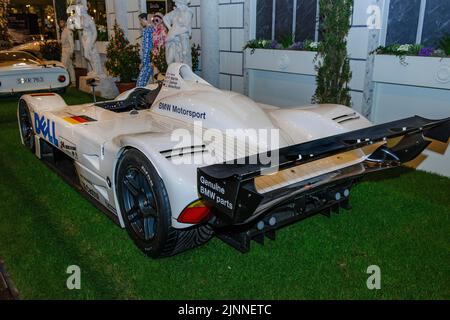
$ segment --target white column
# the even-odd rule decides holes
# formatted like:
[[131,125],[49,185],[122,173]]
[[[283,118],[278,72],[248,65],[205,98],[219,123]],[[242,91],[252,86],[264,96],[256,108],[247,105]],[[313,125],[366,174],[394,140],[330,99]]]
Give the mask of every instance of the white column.
[[127,1],[119,0],[114,0],[114,8],[115,16],[117,23],[124,32],[125,36],[128,37],[128,10]]
[[201,12],[201,50],[202,68],[203,78],[214,86],[219,87],[220,59],[219,26],[219,0],[201,0],[200,4]]

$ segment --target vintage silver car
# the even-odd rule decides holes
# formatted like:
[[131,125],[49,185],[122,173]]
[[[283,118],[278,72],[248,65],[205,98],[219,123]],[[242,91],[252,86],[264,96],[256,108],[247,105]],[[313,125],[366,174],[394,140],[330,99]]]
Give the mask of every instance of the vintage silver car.
[[28,53],[19,51],[2,51],[0,54],[0,95],[8,94],[32,92],[43,91],[56,91],[60,92],[65,90],[70,84],[69,74],[61,62],[55,61],[49,61],[41,60]]

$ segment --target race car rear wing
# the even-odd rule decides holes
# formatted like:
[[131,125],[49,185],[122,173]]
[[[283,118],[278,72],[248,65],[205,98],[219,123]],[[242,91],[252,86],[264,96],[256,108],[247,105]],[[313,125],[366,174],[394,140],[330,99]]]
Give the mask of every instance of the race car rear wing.
[[[202,200],[212,207],[216,216],[230,224],[236,225],[248,223],[280,204],[298,196],[302,192],[334,181],[375,171],[392,168],[413,160],[421,154],[432,142],[424,139],[426,138],[437,140],[446,144],[450,136],[450,118],[436,121],[417,116],[338,135],[291,146],[278,150],[278,162],[266,164],[260,159],[267,159],[268,154],[262,154],[237,160],[232,163],[226,163],[209,166],[198,169],[198,192]],[[262,194],[257,191],[254,180],[268,172],[287,169],[299,166],[328,157],[353,150],[363,148],[378,143],[382,145],[361,163],[293,185]],[[401,138],[400,142],[393,147],[389,147],[384,142],[395,138]]]

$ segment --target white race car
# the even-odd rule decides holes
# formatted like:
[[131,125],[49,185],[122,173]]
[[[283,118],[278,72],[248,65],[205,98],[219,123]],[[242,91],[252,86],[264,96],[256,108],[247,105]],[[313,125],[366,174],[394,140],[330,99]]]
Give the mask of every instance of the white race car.
[[57,61],[43,61],[25,52],[17,51],[0,51],[0,94],[8,94],[43,91],[63,91],[69,86],[70,82],[69,75],[67,71],[61,63]]
[[251,239],[262,242],[266,236],[273,239],[276,229],[318,213],[328,213],[348,205],[351,188],[366,173],[396,167],[417,157],[430,143],[429,138],[447,142],[450,134],[450,119],[435,121],[415,117],[375,127],[355,110],[339,105],[318,105],[285,109],[259,104],[240,94],[218,90],[193,73],[187,65],[171,64],[164,83],[134,89],[119,96],[116,100],[92,104],[68,106],[58,94],[33,94],[22,96],[18,108],[18,117],[23,144],[102,209],[127,231],[138,247],[151,257],[167,257],[205,243],[215,234],[230,245],[244,252],[249,251]]

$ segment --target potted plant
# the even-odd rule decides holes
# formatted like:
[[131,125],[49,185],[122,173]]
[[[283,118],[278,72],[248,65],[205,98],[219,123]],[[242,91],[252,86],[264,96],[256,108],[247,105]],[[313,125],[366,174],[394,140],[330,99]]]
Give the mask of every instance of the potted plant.
[[379,47],[370,54],[375,54],[374,82],[393,83],[397,84],[448,90],[450,89],[450,35],[445,35],[438,42],[439,47],[431,47],[420,44],[394,44]]
[[153,66],[155,69],[155,76],[156,74],[158,80],[160,80],[164,79],[168,67],[167,63],[166,58],[165,46],[161,46],[161,47],[153,49],[151,55],[151,59]]
[[114,34],[107,48],[107,55],[106,68],[112,76],[119,78],[119,80],[116,84],[120,93],[127,91],[135,87],[137,78],[139,74],[140,61],[139,46],[130,44],[123,31],[116,22],[114,28]]

